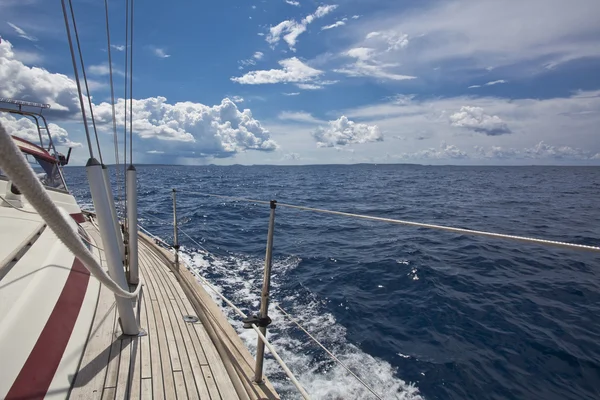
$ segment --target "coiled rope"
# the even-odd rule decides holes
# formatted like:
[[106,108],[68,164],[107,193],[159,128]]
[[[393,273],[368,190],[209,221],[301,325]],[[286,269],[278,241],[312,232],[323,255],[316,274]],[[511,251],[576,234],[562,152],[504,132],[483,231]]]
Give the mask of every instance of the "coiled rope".
[[134,292],[126,291],[105,272],[92,254],[79,239],[79,235],[51,199],[42,185],[37,178],[33,170],[0,122],[0,167],[19,189],[31,205],[38,213],[65,246],[83,263],[90,273],[116,295],[126,298],[133,298],[137,297],[142,286],[141,281]]
[[[282,207],[300,210],[355,218],[375,221],[392,223],[410,226],[451,232],[477,236],[481,236],[502,239],[507,239],[536,244],[546,245],[578,250],[583,250],[595,252],[600,252],[600,247],[535,238],[512,235],[490,232],[423,223],[380,217],[344,212],[316,208],[277,202],[277,207]],[[204,196],[226,199],[262,204],[270,204],[270,201],[251,199],[240,197],[211,194],[202,192],[188,191],[183,191],[186,193]]]

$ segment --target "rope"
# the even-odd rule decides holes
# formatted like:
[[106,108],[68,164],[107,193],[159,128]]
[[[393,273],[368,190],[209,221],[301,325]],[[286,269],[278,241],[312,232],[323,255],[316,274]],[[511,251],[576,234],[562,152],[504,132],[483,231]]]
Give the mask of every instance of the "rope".
[[76,42],[80,60],[83,78],[87,95],[90,113],[90,117],[92,121],[93,128],[99,156],[101,164],[104,164],[103,161],[101,149],[99,141],[98,132],[97,132],[91,99],[91,95],[89,89],[85,68],[78,32],[76,24],[76,20],[72,3],[72,0],[69,0],[69,5],[71,13],[74,33],[75,33]]
[[303,331],[318,345],[335,361],[341,365],[345,369],[379,400],[382,400],[382,397],[377,394],[371,387],[358,376],[345,364],[340,360],[320,342],[303,327],[290,315],[277,304],[274,305],[289,319],[299,328]]
[[93,152],[87,119],[85,111],[82,92],[79,78],[78,71],[70,30],[67,13],[65,2],[65,0],[61,0],[62,7],[65,24],[67,35],[71,56],[74,72],[75,79],[77,87],[79,100],[81,109],[85,132],[87,141],[89,154],[90,158],[94,158]]
[[[273,356],[282,368],[288,377],[301,394],[304,399],[310,399],[309,395],[278,354],[271,344],[254,323],[252,327],[269,350]],[[192,271],[193,275],[197,277],[200,280],[220,298],[230,306],[238,315],[244,319],[248,316],[243,312],[215,288],[208,281],[198,274]]]
[[32,169],[5,129],[0,122],[0,167],[18,187],[29,203],[39,214],[63,244],[83,263],[90,273],[116,295],[126,298],[136,298],[143,285],[140,283],[134,292],[126,291],[107,274],[92,254],[79,239],[79,234],[73,228],[63,213],[51,199]]
[[[543,245],[547,245],[586,251],[600,252],[600,247],[535,238],[504,234],[482,231],[438,225],[401,220],[344,212],[314,208],[310,207],[281,203],[277,202],[277,206],[300,210],[355,218],[375,221],[392,223],[417,227],[446,231],[463,234],[488,237],[514,240]],[[269,201],[250,199],[239,197],[219,195],[197,192],[188,191],[187,193],[192,194],[212,197],[264,204],[270,204]]]

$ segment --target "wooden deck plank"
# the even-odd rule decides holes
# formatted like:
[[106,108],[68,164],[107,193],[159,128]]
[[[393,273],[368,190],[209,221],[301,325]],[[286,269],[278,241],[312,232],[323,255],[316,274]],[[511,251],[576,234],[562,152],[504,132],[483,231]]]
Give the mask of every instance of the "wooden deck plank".
[[[189,399],[205,398],[209,398],[209,393],[198,358],[196,354],[195,345],[188,329],[189,323],[183,320],[183,315],[195,315],[195,312],[189,312],[182,307],[180,295],[177,290],[178,286],[174,286],[168,277],[169,276],[165,276],[166,271],[159,268],[155,271],[158,278],[162,280],[165,289],[171,292],[172,296],[171,305],[174,317],[173,326],[177,326],[176,330],[177,341],[180,351],[181,358],[183,362],[183,373],[187,389]],[[195,332],[193,337],[197,339]],[[198,342],[198,347],[201,347]]]
[[105,388],[102,393],[102,400],[114,400],[115,398],[115,394],[116,388]]
[[[211,400],[220,400],[221,398],[217,385],[215,381],[211,370],[208,365],[204,365],[200,368],[202,368],[203,372],[209,391]],[[223,399],[228,400],[228,398]]]
[[129,375],[130,397],[132,399],[139,399],[141,391],[141,357],[140,340],[143,337],[131,337],[131,357],[134,362],[131,362]]
[[120,365],[121,349],[121,344],[119,322],[118,314],[114,321],[112,335],[111,334],[112,343],[110,349],[110,359],[107,370],[106,379],[104,383],[104,388],[115,388],[117,385],[119,365]]
[[184,377],[182,371],[176,371],[178,372],[174,372],[174,374],[175,388],[178,400],[184,399],[188,398],[187,397],[185,382]]
[[[211,371],[210,378],[204,375],[204,379],[212,399],[216,393],[219,392],[224,399],[237,399],[238,395],[234,388],[228,373],[215,346],[204,328],[201,324],[193,324],[197,339],[207,360],[207,365]],[[159,272],[161,272],[164,279],[169,281],[169,286],[176,290],[178,289],[183,292],[177,280],[164,264],[160,262],[160,258],[152,252],[152,255],[155,259],[155,265],[159,265]],[[190,309],[186,309],[186,312],[195,315],[190,303]],[[203,374],[208,370],[203,367],[201,367]],[[172,297],[180,298],[180,296],[174,296]]]
[[[153,361],[158,361],[162,375],[164,394],[164,398],[168,400],[175,399],[176,397],[174,386],[174,380],[172,372],[171,359],[165,328],[164,319],[160,303],[163,301],[151,301],[152,305],[151,309],[153,314],[156,325],[156,335],[158,338],[158,344],[157,348],[160,354],[160,358],[153,354]],[[157,285],[154,281],[152,274],[150,272],[150,267],[147,263],[144,267],[146,282],[150,293],[154,292],[157,299],[160,295],[156,289]],[[144,262],[149,263],[146,257]],[[157,396],[156,391],[153,391],[155,396]],[[154,347],[150,350],[154,353]],[[153,377],[157,376],[153,371]]]
[[129,375],[130,371],[131,351],[131,337],[124,337],[119,341],[121,342],[120,357],[119,367],[118,372],[116,386],[116,396],[115,396],[117,400],[123,400],[128,399],[129,395]]
[[153,399],[152,392],[152,379],[150,378],[145,378],[141,380],[141,394],[140,399],[143,400],[149,400]]
[[141,360],[141,378],[143,379],[152,377],[150,350],[150,346],[149,327],[147,311],[147,303],[150,298],[145,287],[142,290],[142,299],[140,307],[140,327],[148,334],[145,336],[139,337],[139,349]]

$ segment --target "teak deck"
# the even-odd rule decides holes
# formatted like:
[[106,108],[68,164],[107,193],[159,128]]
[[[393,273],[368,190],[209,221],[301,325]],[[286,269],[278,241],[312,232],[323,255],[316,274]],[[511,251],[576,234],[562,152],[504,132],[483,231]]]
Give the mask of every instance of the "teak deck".
[[[147,334],[139,337],[122,336],[119,324],[114,296],[105,286],[100,289],[99,298],[92,328],[70,397],[74,399],[212,399],[278,399],[277,395],[268,381],[260,385],[251,382],[251,368],[252,358],[245,348],[240,348],[241,342],[232,328],[223,326],[226,321],[222,314],[216,316],[218,308],[215,304],[203,304],[212,301],[195,279],[184,267],[181,272],[168,263],[171,254],[155,245],[147,236],[140,234],[139,249],[139,264],[143,285],[139,300],[134,303],[139,325]],[[92,224],[86,224],[87,233],[102,247],[98,232]],[[198,317],[198,322],[186,322],[184,316]],[[101,262],[106,263],[100,250]]]

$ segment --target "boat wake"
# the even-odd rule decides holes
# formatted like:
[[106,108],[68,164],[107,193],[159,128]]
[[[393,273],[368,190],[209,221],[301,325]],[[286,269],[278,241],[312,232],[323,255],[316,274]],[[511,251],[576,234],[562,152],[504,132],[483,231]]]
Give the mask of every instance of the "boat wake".
[[[291,282],[289,274],[301,261],[300,257],[289,256],[284,258],[274,258],[269,313],[273,321],[268,330],[268,337],[284,360],[313,399],[366,399],[375,398],[364,386],[324,352],[278,310],[274,304],[278,304],[291,315],[384,399],[423,400],[417,387],[398,378],[395,368],[385,361],[369,355],[347,340],[345,329],[326,308],[327,299],[320,299],[305,288]],[[196,271],[209,281],[222,293],[247,314],[256,313],[259,308],[263,269],[263,260],[245,255],[219,255],[182,248],[182,258]],[[266,350],[265,373],[283,399],[301,398],[293,385]],[[250,351],[255,356],[257,336],[253,330],[245,330],[238,316],[219,299],[211,289],[206,288],[216,302],[220,305]]]

